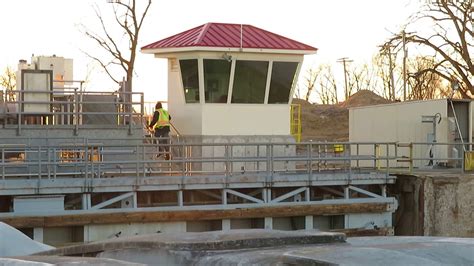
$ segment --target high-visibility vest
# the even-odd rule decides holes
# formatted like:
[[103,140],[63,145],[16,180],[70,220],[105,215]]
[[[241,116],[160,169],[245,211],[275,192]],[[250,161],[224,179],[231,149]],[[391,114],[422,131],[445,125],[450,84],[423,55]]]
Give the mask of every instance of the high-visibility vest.
[[155,129],[160,128],[167,126],[170,126],[169,113],[165,110],[161,108],[160,109],[156,109],[154,110],[159,112],[159,114],[158,121],[156,122],[154,127]]

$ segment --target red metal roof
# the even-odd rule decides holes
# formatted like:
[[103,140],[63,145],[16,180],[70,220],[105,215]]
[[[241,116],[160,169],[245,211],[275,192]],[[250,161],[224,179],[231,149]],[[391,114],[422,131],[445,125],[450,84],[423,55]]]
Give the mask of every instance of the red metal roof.
[[212,47],[235,48],[252,48],[265,49],[294,50],[315,51],[318,49],[313,47],[277,34],[258,28],[251,25],[239,24],[213,23],[207,23],[161,40],[142,47],[143,50],[152,49],[172,48],[193,47]]

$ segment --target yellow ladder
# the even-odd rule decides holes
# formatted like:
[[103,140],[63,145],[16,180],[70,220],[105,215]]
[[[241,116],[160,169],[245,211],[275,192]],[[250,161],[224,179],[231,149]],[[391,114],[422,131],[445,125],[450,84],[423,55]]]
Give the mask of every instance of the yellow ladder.
[[300,142],[301,140],[302,127],[301,122],[301,105],[299,104],[291,104],[290,113],[290,132],[295,138],[296,142]]

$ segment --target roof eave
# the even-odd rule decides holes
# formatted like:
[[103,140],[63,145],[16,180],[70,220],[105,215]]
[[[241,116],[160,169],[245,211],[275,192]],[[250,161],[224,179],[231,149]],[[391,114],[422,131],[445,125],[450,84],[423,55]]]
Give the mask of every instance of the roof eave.
[[155,54],[155,55],[176,53],[187,52],[191,52],[195,51],[198,52],[202,51],[219,52],[244,52],[251,53],[286,54],[292,54],[305,55],[316,54],[317,50],[311,50],[277,49],[253,48],[244,48],[222,47],[213,47],[199,46],[201,47],[193,46],[188,47],[182,47],[160,48],[151,48],[141,49],[141,52],[145,54]]

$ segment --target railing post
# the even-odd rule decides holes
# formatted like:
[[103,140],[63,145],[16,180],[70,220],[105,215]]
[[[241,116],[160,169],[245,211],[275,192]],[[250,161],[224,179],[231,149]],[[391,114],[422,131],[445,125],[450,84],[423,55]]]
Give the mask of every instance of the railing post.
[[2,178],[4,181],[5,177],[5,152],[3,147],[2,149]]
[[73,118],[74,125],[74,135],[76,136],[78,135],[79,121],[79,104],[78,99],[77,88],[74,88],[74,120]]
[[275,145],[271,144],[270,149],[270,158],[271,170],[270,181],[273,186],[273,177],[275,169],[274,168],[274,153],[273,155],[274,150],[274,146]]
[[42,170],[41,167],[42,169],[41,160],[41,146],[38,146],[38,176],[41,181]]
[[22,115],[23,101],[24,95],[24,91],[22,90],[21,89],[19,96],[20,99],[16,102],[18,102],[18,113],[17,130],[17,136],[20,136],[21,134]]
[[348,164],[349,170],[348,172],[349,174],[348,178],[350,183],[351,180],[352,178],[352,155],[350,149],[347,148],[351,146],[348,144],[343,144],[344,149],[343,150],[343,156],[346,156],[346,151],[350,151],[348,153],[349,160],[348,158],[349,166]]
[[228,146],[226,143],[224,146],[224,147],[225,165],[224,163],[225,167],[225,174],[226,180],[229,173],[229,161],[228,150]]
[[380,170],[380,160],[379,162],[380,154],[380,146],[379,144],[375,144],[374,148],[375,154],[375,166],[376,170]]
[[266,144],[266,170],[267,174],[265,179],[267,184],[269,181],[269,180],[271,173],[271,165],[270,152],[270,144]]
[[324,159],[324,165],[323,163],[324,169],[327,169],[327,156],[328,153],[327,144],[324,144],[324,156],[326,159],[325,161]]
[[142,161],[143,163],[142,168],[143,172],[142,170],[143,178],[147,177],[146,176],[146,164],[145,149],[145,145],[143,144],[141,144],[142,150]]
[[186,174],[187,175],[188,170],[187,153],[187,147],[185,147],[184,141],[181,145],[182,147],[183,156],[182,173],[183,178]]
[[359,170],[360,166],[360,161],[359,163],[360,159],[359,161],[360,152],[359,150],[360,146],[359,145],[361,144],[357,143],[356,146],[356,157],[357,155],[356,165]]
[[89,175],[89,164],[87,159],[88,155],[87,143],[87,139],[86,142],[82,148],[85,149],[84,154],[85,154],[84,157],[83,161],[85,166],[85,175],[86,183]]
[[58,163],[56,158],[57,154],[57,150],[55,147],[53,150],[53,179],[56,179],[57,173],[57,163]]
[[388,178],[390,166],[389,156],[390,146],[389,148],[389,143],[386,143],[386,178]]
[[51,152],[50,153],[51,149],[51,148],[48,147],[47,150],[47,169],[48,179],[52,178],[51,177],[51,160],[50,156]]
[[312,155],[312,143],[309,143],[308,146],[308,163],[307,163],[309,168],[308,169],[308,184],[309,186],[311,181],[312,175],[312,162],[313,164]]
[[319,173],[321,170],[321,146],[322,145],[318,144],[318,156],[317,169]]
[[410,143],[409,146],[409,158],[410,156],[409,161],[410,159],[409,164],[409,172],[412,173],[413,173],[413,143]]
[[136,157],[135,155],[136,163],[136,176],[138,182],[139,176],[139,160],[140,162],[139,157],[139,147],[137,144],[135,148],[136,149],[135,151]]

